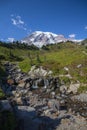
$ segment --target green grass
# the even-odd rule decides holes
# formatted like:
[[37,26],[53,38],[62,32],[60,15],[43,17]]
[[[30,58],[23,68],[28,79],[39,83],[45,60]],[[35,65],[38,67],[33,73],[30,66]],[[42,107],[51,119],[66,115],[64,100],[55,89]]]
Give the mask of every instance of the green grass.
[[28,72],[30,69],[31,68],[30,61],[27,57],[26,59],[19,63],[19,65],[23,72]]
[[[65,43],[64,43],[52,45],[48,45],[46,46],[42,49],[38,50],[32,50],[17,48],[11,49],[4,47],[0,46],[0,51],[1,59],[2,63],[4,61],[19,62],[19,65],[22,70],[22,71],[27,72],[29,71],[32,65],[41,66],[42,66],[47,69],[52,70],[54,75],[64,74],[68,74],[67,73],[64,69],[65,66],[69,68],[69,73],[73,78],[74,82],[75,81],[79,80],[82,84],[82,82],[87,83],[87,55],[84,54],[83,51],[87,52],[87,50],[85,46],[79,45],[69,42]],[[77,64],[78,65],[81,64],[82,64],[82,66],[81,68],[77,68]],[[2,70],[4,70],[3,66],[1,66],[2,74],[4,71]],[[5,58],[2,58],[3,57]]]
[[87,90],[87,86],[80,86],[80,88],[78,90],[79,93],[86,92]]

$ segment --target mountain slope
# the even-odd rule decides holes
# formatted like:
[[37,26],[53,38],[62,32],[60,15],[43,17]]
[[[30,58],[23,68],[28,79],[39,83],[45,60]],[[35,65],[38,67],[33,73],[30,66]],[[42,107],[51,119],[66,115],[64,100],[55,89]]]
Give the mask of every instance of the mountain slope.
[[27,43],[29,45],[33,44],[38,47],[42,47],[43,45],[52,44],[60,42],[64,42],[68,40],[69,39],[66,39],[63,35],[59,35],[49,32],[36,31],[30,35],[22,40],[20,41],[23,43]]

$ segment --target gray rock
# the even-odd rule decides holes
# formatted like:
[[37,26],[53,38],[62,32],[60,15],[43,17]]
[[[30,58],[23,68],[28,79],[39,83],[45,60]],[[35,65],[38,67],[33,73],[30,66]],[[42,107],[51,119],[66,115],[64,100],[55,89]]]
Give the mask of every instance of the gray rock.
[[76,68],[81,68],[82,66],[82,64],[80,64],[76,66],[78,67]]
[[68,93],[73,92],[73,94],[76,94],[77,93],[79,86],[80,88],[80,83],[75,83],[77,84],[70,84],[70,86],[68,90],[67,91]]
[[30,83],[26,83],[25,86],[26,90],[28,88],[30,88]]
[[[86,122],[85,118],[81,117],[80,115],[76,116],[69,115],[65,117],[63,117],[61,118],[61,122],[56,128],[56,130],[86,130],[87,128],[87,120]],[[67,118],[68,117],[70,118]]]
[[50,99],[48,102],[48,107],[54,111],[59,111],[60,106],[59,101],[58,101],[54,99]]
[[75,99],[82,102],[87,102],[87,94],[85,93],[81,93],[81,94],[74,96],[72,96],[72,99],[75,100]]
[[15,71],[20,72],[21,72],[21,69],[19,68]]
[[22,75],[21,73],[17,73],[19,74],[15,75],[15,79],[14,77],[16,83],[18,83],[18,82],[20,79]]
[[44,67],[40,66],[39,68],[36,68],[36,66],[32,66],[31,70],[29,71],[28,75],[33,78],[38,77],[43,77],[48,76],[52,74],[52,71],[48,71],[42,68]]
[[54,91],[52,92],[51,93],[52,98],[54,98],[56,94],[55,93]]
[[25,82],[21,82],[22,83],[18,84],[18,87],[22,87],[22,88],[25,86]]
[[67,89],[67,86],[63,85],[61,86],[60,87],[60,92],[62,93],[66,93]]

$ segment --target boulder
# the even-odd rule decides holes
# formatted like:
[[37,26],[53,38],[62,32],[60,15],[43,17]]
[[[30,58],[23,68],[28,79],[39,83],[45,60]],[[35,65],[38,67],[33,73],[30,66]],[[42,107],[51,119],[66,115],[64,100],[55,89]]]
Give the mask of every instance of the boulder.
[[41,77],[39,78],[49,76],[52,74],[52,71],[48,71],[42,68],[44,67],[40,66],[39,68],[36,68],[36,66],[32,66],[30,71],[29,71],[28,75],[33,78],[37,77]]
[[67,89],[67,86],[63,85],[61,86],[60,87],[60,92],[62,93],[66,93]]
[[82,102],[86,102],[87,104],[87,94],[85,93],[81,93],[81,94],[74,96],[73,95],[71,99],[75,100],[75,99]]
[[22,89],[25,85],[25,82],[22,80],[20,80],[18,86],[18,87],[22,87]]
[[78,91],[79,86],[80,88],[80,83],[75,83],[77,84],[70,84],[70,86],[67,92],[69,92],[67,93],[73,92],[73,94],[76,94]]
[[14,100],[17,105],[23,105],[22,98],[20,97],[17,98],[16,96],[13,100]]
[[17,98],[21,96],[20,93],[15,93],[14,91],[14,96]]
[[16,71],[18,72],[21,72],[21,69],[19,68],[18,67]]
[[25,86],[26,90],[28,88],[30,88],[30,83],[26,83]]

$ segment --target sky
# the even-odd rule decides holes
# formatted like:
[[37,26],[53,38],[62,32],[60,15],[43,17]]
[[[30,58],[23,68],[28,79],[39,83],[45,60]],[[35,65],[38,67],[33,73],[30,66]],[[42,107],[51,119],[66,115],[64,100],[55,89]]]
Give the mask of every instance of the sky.
[[33,32],[36,31],[52,32],[58,34],[63,34],[66,38],[83,39],[87,38],[87,0],[0,0],[0,40],[5,41],[7,41],[20,40],[29,35]]

